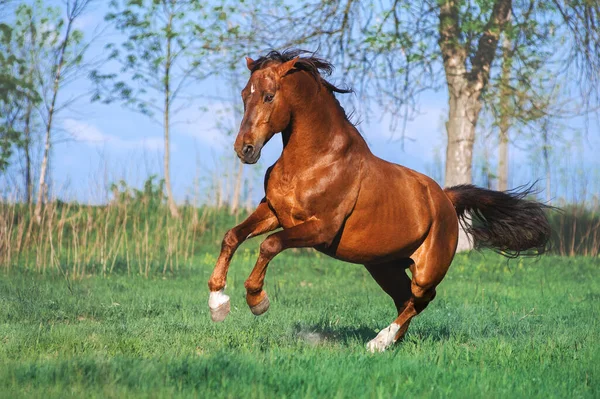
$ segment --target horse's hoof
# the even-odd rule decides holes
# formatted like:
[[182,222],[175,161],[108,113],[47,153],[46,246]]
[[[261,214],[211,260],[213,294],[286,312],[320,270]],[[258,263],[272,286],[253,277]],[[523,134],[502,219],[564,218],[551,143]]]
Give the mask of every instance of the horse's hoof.
[[375,338],[374,339],[368,342],[366,346],[367,350],[372,353],[384,352],[387,348],[389,344],[381,339]]
[[250,307],[252,313],[257,316],[261,315],[267,311],[269,309],[270,303],[268,296],[267,297],[266,292],[264,297],[257,305],[253,306]]
[[223,288],[219,291],[211,292],[209,298],[209,307],[212,321],[217,322],[222,322],[230,312],[230,300],[228,296],[223,293]]
[[378,335],[373,339],[367,343],[366,347],[369,352],[374,353],[379,352],[383,352],[396,341],[395,337],[400,328],[397,324],[393,323],[391,325],[384,329],[380,331]]
[[229,314],[230,310],[230,303],[229,301],[225,303],[216,308],[217,309],[210,308],[211,318],[213,322],[220,322],[224,321],[227,315]]

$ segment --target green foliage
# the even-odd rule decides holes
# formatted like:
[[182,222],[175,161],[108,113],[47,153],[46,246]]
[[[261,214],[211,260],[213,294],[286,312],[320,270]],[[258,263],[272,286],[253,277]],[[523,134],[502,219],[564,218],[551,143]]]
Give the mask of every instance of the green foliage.
[[167,198],[164,192],[164,178],[155,183],[156,175],[151,175],[144,183],[143,189],[137,189],[129,187],[124,180],[119,181],[118,184],[111,184],[110,189],[113,193],[114,201],[120,205],[131,206],[135,209],[141,207],[147,207],[149,211],[157,210],[160,206],[164,204]]
[[[31,144],[31,137],[25,135],[25,125],[31,130],[40,119],[38,112],[32,112],[40,103],[48,88],[54,80],[58,61],[56,54],[61,45],[60,34],[65,29],[65,24],[58,8],[46,6],[42,0],[37,0],[30,3],[23,3],[17,6],[11,25],[0,23],[0,172],[6,168],[15,149],[23,149]],[[68,74],[69,70],[81,64],[85,48],[82,44],[83,34],[76,29],[71,31],[64,67]]]
[[361,266],[341,263],[316,254],[298,256],[287,251],[271,263],[265,284],[271,299],[271,310],[257,319],[245,305],[243,283],[253,265],[258,244],[255,240],[243,246],[233,259],[228,289],[232,299],[232,312],[223,324],[211,323],[207,306],[207,282],[217,254],[217,248],[205,249],[194,258],[193,267],[176,275],[148,279],[127,276],[93,277],[71,282],[59,276],[41,276],[18,272],[0,275],[0,388],[4,397],[205,397],[218,398],[409,397],[438,398],[501,397],[534,398],[597,398],[600,394],[600,309],[597,305],[600,293],[600,270],[594,259],[546,257],[533,260],[508,261],[490,253],[457,257],[431,305],[413,321],[405,340],[384,354],[367,354],[364,344],[395,318],[394,305]]
[[119,74],[111,73],[105,74],[98,70],[92,71],[91,78],[96,86],[92,100],[108,103],[115,101],[122,102],[133,109],[149,116],[166,112],[163,106],[163,101],[172,102],[185,91],[189,82],[214,72],[214,70],[204,71],[210,64],[209,55],[218,51],[224,43],[218,35],[227,23],[222,18],[222,12],[218,6],[210,7],[200,0],[149,0],[125,1],[111,0],[110,11],[104,18],[127,38],[121,43],[109,43],[106,47],[108,59],[117,63],[120,67]]
[[[499,98],[499,64],[501,48],[495,45],[496,39],[509,38],[513,44],[510,85],[502,85],[511,91],[511,111],[521,124],[530,124],[540,118],[540,113],[565,116],[593,110],[598,103],[600,88],[600,38],[597,27],[600,6],[594,1],[563,2],[486,0],[436,1],[295,1],[292,6],[283,1],[272,7],[272,2],[259,0],[252,2],[240,2],[238,9],[242,14],[252,16],[239,22],[240,41],[243,45],[239,52],[262,52],[266,46],[277,48],[293,46],[317,50],[339,68],[341,76],[361,94],[361,101],[370,100],[397,117],[409,119],[417,115],[419,93],[445,88],[453,76],[445,76],[443,62],[452,54],[459,54],[463,62],[460,67],[467,79],[478,80],[477,71],[489,70],[492,85],[487,86],[487,76],[483,80],[485,99],[494,108],[493,100]],[[513,16],[504,29],[494,21],[494,8],[507,3]],[[553,95],[558,83],[561,87],[560,97],[567,100],[548,108],[548,97]],[[448,54],[443,53],[443,39],[448,39]],[[494,40],[483,40],[485,34],[492,34]],[[448,8],[453,11],[442,15],[442,8]],[[579,85],[579,93],[568,92]],[[481,63],[483,56],[493,64]]]
[[14,146],[18,144],[21,137],[21,132],[18,128],[18,123],[21,116],[20,107],[30,94],[29,86],[22,78],[22,72],[24,68],[24,61],[19,54],[14,51],[15,32],[13,27],[5,23],[0,23],[0,172],[3,172],[6,168],[12,155]]

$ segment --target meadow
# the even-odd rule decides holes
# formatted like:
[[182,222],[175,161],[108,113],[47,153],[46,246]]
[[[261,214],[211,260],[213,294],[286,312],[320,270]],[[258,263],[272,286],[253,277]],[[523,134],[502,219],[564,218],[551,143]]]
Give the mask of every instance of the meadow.
[[222,324],[211,323],[207,305],[208,289],[206,284],[218,252],[216,244],[206,247],[190,260],[190,267],[164,273],[135,273],[89,274],[74,280],[59,272],[40,273],[26,268],[4,269],[0,275],[0,397],[159,397],[264,398],[360,397],[373,398],[408,397],[485,397],[596,398],[600,396],[600,262],[598,258],[547,256],[509,261],[489,251],[458,255],[431,306],[413,322],[405,339],[386,353],[370,354],[364,344],[395,318],[394,306],[361,266],[341,263],[311,251],[287,251],[273,261],[265,282],[272,306],[264,316],[254,317],[245,304],[243,283],[253,265],[259,240],[253,240],[241,247],[232,264],[228,286],[233,311]]

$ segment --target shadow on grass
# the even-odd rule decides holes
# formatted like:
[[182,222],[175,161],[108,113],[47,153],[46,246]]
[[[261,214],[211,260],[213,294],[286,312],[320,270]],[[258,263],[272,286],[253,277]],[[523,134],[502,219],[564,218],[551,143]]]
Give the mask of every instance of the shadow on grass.
[[[339,343],[348,346],[367,342],[374,338],[378,332],[376,329],[367,327],[350,327],[346,326],[334,327],[327,327],[320,325],[309,325],[295,324],[293,331],[294,336],[300,340],[312,345],[319,345],[331,342]],[[420,341],[443,342],[450,340],[452,333],[451,326],[442,326],[438,328],[419,328],[409,329],[405,337],[400,340],[398,344]]]
[[374,329],[365,327],[347,327],[343,326],[337,327],[327,327],[320,325],[306,325],[296,324],[294,327],[293,333],[298,339],[306,342],[312,345],[318,345],[330,342],[336,342],[346,345],[350,345],[358,343],[365,343],[374,337],[377,333]]

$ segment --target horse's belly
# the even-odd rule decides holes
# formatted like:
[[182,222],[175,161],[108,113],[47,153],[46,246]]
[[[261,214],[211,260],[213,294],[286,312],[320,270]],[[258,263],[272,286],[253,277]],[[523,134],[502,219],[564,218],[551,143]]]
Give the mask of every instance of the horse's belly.
[[317,249],[335,258],[352,263],[369,264],[385,262],[390,260],[410,257],[423,242],[428,234],[424,231],[411,230],[401,223],[394,224],[372,223],[356,225],[349,219],[344,227],[339,240],[329,247]]

